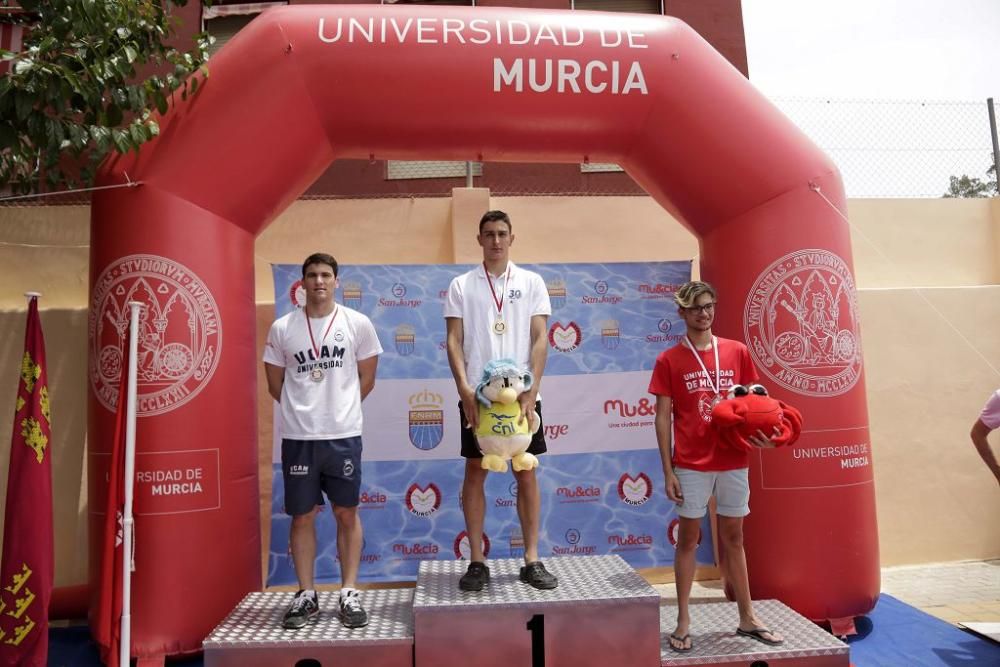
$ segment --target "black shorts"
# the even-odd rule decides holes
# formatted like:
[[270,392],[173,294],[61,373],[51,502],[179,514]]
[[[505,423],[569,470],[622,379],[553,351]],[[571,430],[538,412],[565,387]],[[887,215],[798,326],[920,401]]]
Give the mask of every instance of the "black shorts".
[[[477,459],[483,457],[472,429],[467,428],[468,424],[461,402],[458,404],[460,416],[461,446],[461,457]],[[539,428],[534,434],[527,450],[530,454],[537,455],[547,452],[547,448],[544,436],[544,426],[542,416],[541,402],[536,400],[535,409],[539,416]]]
[[324,504],[323,492],[335,507],[356,507],[359,502],[362,472],[361,467],[362,440],[360,436],[333,440],[304,440],[282,439],[282,468],[284,484],[284,502],[286,514],[297,516],[307,514],[316,506]]

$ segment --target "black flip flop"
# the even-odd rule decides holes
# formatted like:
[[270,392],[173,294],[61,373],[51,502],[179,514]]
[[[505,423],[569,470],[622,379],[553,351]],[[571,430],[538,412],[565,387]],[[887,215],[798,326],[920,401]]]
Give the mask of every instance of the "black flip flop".
[[735,634],[750,638],[770,646],[778,646],[784,643],[784,640],[775,640],[767,639],[763,634],[773,634],[768,628],[754,628],[750,630],[744,630],[738,627]]
[[[690,639],[690,634],[686,634],[682,637],[678,637],[675,633],[671,633],[669,637],[683,645],[686,642]],[[679,653],[685,653],[691,651],[693,647],[693,644],[685,648],[683,647],[679,648],[675,647],[673,643],[667,642],[672,650]]]

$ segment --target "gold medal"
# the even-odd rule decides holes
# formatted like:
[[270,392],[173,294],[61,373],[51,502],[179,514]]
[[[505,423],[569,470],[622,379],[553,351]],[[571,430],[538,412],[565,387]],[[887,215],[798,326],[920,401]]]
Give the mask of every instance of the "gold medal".
[[315,366],[310,372],[310,378],[315,382],[321,382],[324,378],[324,373],[322,369]]
[[505,332],[507,327],[503,319],[497,318],[493,325],[493,330],[495,334],[499,335],[503,335]]

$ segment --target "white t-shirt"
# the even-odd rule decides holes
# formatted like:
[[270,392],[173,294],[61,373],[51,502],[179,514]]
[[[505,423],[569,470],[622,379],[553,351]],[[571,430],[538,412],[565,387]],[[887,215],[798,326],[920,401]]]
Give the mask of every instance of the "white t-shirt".
[[507,327],[503,335],[494,334],[493,326],[498,317],[496,304],[482,264],[451,281],[444,307],[444,318],[459,318],[463,320],[464,350],[467,380],[473,387],[479,383],[486,363],[493,359],[510,358],[530,370],[530,320],[533,315],[551,315],[551,304],[544,281],[537,273],[521,268],[510,262],[504,276],[492,278],[492,285],[498,299],[503,294],[502,317]]
[[990,430],[1000,428],[1000,389],[998,389],[987,401],[983,408],[980,417],[980,419]]
[[[262,361],[285,369],[280,405],[281,437],[304,440],[337,439],[362,435],[361,397],[357,363],[383,352],[373,325],[368,317],[353,309],[337,304],[332,315],[320,318],[309,318],[312,334],[307,327],[305,310],[296,310],[278,319],[271,325]],[[310,374],[316,367],[324,373],[321,381],[315,381]]]

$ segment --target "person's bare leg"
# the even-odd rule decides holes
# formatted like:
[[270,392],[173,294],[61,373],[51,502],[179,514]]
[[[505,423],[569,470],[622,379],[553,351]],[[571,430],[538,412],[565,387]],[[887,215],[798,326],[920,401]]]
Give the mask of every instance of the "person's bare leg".
[[293,563],[300,589],[314,589],[314,572],[317,544],[315,528],[315,518],[320,506],[315,506],[310,512],[292,517],[289,540]]
[[[721,546],[720,550],[724,555],[722,561],[723,566],[726,570],[726,578],[738,606],[740,620],[738,625],[741,630],[748,631],[767,627],[767,625],[756,616],[752,605],[743,539],[743,517],[727,517],[719,515],[718,520]],[[783,641],[782,636],[775,632],[762,633],[763,638],[772,641]]]
[[484,485],[488,471],[481,468],[481,459],[466,459],[465,472],[462,489],[462,498],[463,510],[470,549],[470,562],[485,562],[485,556],[483,552],[483,529],[485,517],[485,496]]
[[517,510],[520,522],[522,535],[525,547],[524,558],[525,564],[539,560],[538,548],[540,517],[540,494],[535,470],[527,470],[525,471],[515,471],[514,476],[517,481],[518,488],[517,499]]
[[690,597],[696,566],[696,552],[700,535],[700,527],[701,519],[694,519],[679,517],[679,526],[674,565],[675,582],[678,609],[677,626],[669,640],[674,649],[685,650],[692,646],[692,642],[689,636],[690,626],[690,613],[689,609]]
[[337,550],[340,563],[342,588],[352,588],[356,587],[363,542],[363,530],[357,507],[346,507],[334,506],[333,511],[337,527]]

